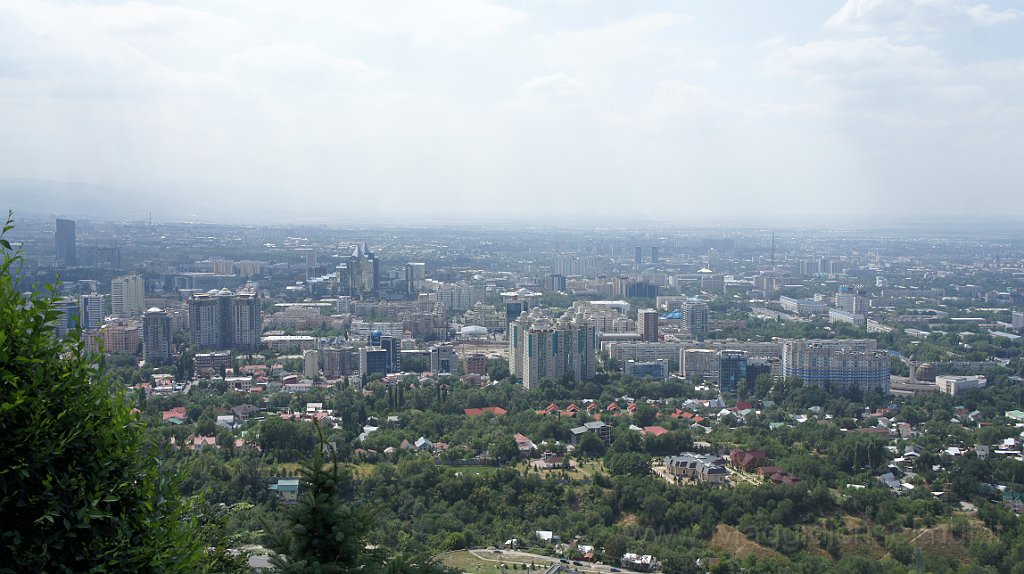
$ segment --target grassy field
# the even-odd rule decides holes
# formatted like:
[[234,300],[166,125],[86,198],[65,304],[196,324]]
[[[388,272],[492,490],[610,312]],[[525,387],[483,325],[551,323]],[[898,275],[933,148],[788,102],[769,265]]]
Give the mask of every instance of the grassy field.
[[499,467],[489,466],[452,466],[447,468],[452,472],[457,472],[466,475],[482,475],[494,473]]
[[[530,562],[514,561],[500,555],[494,555],[495,561],[483,560],[468,551],[455,551],[438,555],[437,559],[446,565],[471,574],[511,574],[515,572],[527,573],[534,572],[543,572],[546,566],[534,563],[535,568],[530,568]],[[501,567],[503,563],[505,567],[503,572]]]

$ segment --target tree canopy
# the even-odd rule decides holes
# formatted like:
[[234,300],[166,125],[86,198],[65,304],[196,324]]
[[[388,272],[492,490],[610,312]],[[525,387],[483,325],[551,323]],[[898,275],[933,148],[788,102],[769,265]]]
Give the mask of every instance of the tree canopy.
[[3,262],[0,268],[0,518],[0,572],[196,572],[204,549],[190,533],[194,523],[189,517],[190,507],[182,501],[171,473],[164,472],[140,418],[133,412],[121,388],[102,375],[92,358],[86,355],[77,332],[62,340],[56,337],[54,323],[59,318],[54,285],[23,294],[17,290],[22,258],[5,238],[13,227],[10,216],[0,234]]

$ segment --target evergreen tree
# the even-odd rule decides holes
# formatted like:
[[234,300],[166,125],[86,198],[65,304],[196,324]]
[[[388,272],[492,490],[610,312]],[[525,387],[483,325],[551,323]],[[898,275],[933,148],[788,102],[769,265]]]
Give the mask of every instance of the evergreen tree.
[[388,555],[381,549],[366,549],[366,538],[375,521],[376,512],[350,500],[351,488],[351,477],[348,469],[339,465],[334,447],[326,442],[318,424],[315,423],[321,441],[312,456],[303,460],[298,471],[300,479],[300,495],[296,504],[285,511],[283,520],[278,525],[264,525],[269,534],[267,547],[275,553],[270,560],[277,572],[288,574],[329,574],[357,572],[364,574],[455,574],[427,556]]
[[[350,481],[348,470],[338,465],[333,447],[326,445],[321,434],[320,447],[314,449],[313,456],[303,460],[298,471],[300,476],[300,495],[296,504],[285,511],[283,522],[276,528],[268,526],[269,537],[268,546],[275,554],[270,560],[278,572],[324,574],[351,572],[368,567],[371,556],[365,549],[365,540],[373,521],[372,513],[360,506],[344,500],[343,496]],[[325,450],[330,456],[330,463],[325,465]]]
[[190,534],[195,520],[189,518],[190,507],[181,500],[173,475],[162,468],[140,418],[132,412],[123,390],[100,371],[96,358],[86,356],[78,332],[57,340],[54,325],[59,316],[54,285],[26,295],[18,290],[22,259],[5,237],[13,227],[10,216],[0,234],[3,262],[0,268],[0,572],[194,572],[201,568],[202,542]]

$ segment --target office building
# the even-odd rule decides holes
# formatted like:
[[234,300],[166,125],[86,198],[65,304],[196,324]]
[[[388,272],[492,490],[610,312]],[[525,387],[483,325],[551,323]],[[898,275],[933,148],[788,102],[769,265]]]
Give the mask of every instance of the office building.
[[637,328],[643,342],[657,342],[659,339],[659,331],[658,326],[660,317],[658,311],[654,309],[642,309],[638,311]]
[[853,314],[863,315],[867,313],[868,305],[868,300],[855,288],[848,285],[844,285],[839,288],[834,297],[834,305],[840,310]]
[[624,365],[624,374],[640,378],[650,377],[659,380],[664,380],[668,378],[668,361],[664,359],[648,362],[639,362],[631,360],[627,361]]
[[381,335],[377,340],[375,345],[385,350],[387,354],[386,371],[387,374],[393,373],[401,371],[401,341],[400,337],[388,335]]
[[55,244],[56,256],[58,263],[64,266],[73,266],[77,264],[75,220],[57,219],[55,230]]
[[232,367],[232,357],[230,352],[226,351],[219,351],[221,352],[203,353],[194,354],[194,367],[197,375],[208,376],[219,375],[222,371]]
[[816,301],[812,299],[798,299],[786,296],[780,296],[779,302],[784,310],[800,315],[823,314],[827,313],[827,306],[824,302]]
[[848,323],[863,329],[866,329],[867,325],[867,316],[863,314],[854,313],[839,309],[829,309],[828,313],[829,321],[832,323]]
[[652,265],[656,265],[659,261],[659,248],[656,246],[651,246],[651,261]]
[[803,380],[805,384],[842,391],[854,386],[864,390],[878,389],[884,393],[888,393],[890,377],[891,359],[887,352],[874,350],[874,345],[859,344],[862,340],[820,340],[818,341],[786,341],[783,346],[782,368],[784,378],[797,377]]
[[689,299],[680,305],[681,316],[684,329],[689,336],[695,338],[702,338],[707,335],[709,327],[709,307],[706,302],[699,299]]
[[160,308],[154,307],[147,310],[143,317],[143,360],[149,365],[169,362],[172,358],[171,351],[172,338],[170,317]]
[[560,378],[564,376],[575,382],[592,380],[596,374],[596,356],[597,334],[596,328],[577,315],[570,309],[556,321],[545,315],[535,308],[532,314],[523,313],[509,328],[510,372],[519,379],[527,389],[532,388],[544,377]]
[[957,396],[968,390],[980,389],[985,387],[987,383],[986,377],[981,375],[967,376],[941,375],[935,377],[935,382],[940,392],[953,396]]
[[405,279],[407,287],[407,294],[414,297],[424,291],[426,276],[426,267],[425,263],[417,262],[411,262],[406,264],[405,273]]
[[83,330],[97,330],[101,328],[104,319],[103,304],[103,296],[99,294],[87,294],[79,296],[80,323]]
[[763,374],[771,378],[773,375],[773,366],[772,361],[778,361],[778,359],[771,359],[762,357],[758,358],[748,357],[747,362],[745,379],[752,385],[756,382],[759,376]]
[[111,284],[112,313],[115,317],[124,318],[136,317],[142,314],[144,310],[144,303],[145,285],[143,277],[137,274],[114,277]]
[[361,242],[354,249],[351,255],[341,264],[336,267],[336,279],[339,285],[339,294],[360,299],[374,299],[378,296],[379,288],[379,259]]
[[1011,316],[1012,328],[1017,329],[1024,329],[1024,311],[1013,311]]
[[457,356],[454,349],[451,345],[440,345],[430,349],[430,367],[432,372],[436,374],[449,374],[455,372],[457,368]]
[[359,353],[360,364],[359,365],[359,373],[364,382],[369,378],[375,374],[382,376],[387,375],[387,351],[381,348],[368,346],[360,348]]
[[747,355],[744,351],[734,350],[723,350],[718,352],[718,371],[719,389],[722,394],[737,394],[741,382],[746,379],[747,371]]
[[635,249],[635,266],[636,270],[640,270],[642,263],[642,254],[643,248],[638,245]]

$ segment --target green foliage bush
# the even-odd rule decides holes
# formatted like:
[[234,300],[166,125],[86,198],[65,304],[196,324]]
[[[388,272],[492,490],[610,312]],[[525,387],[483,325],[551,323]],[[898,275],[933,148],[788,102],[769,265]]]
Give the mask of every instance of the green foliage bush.
[[3,261],[0,271],[0,572],[196,572],[203,552],[199,541],[189,534],[193,526],[172,477],[162,466],[139,417],[132,413],[122,388],[111,383],[85,353],[77,333],[58,341],[53,325],[58,316],[54,286],[25,295],[16,289],[22,259],[4,238],[13,227],[9,218],[0,236]]

